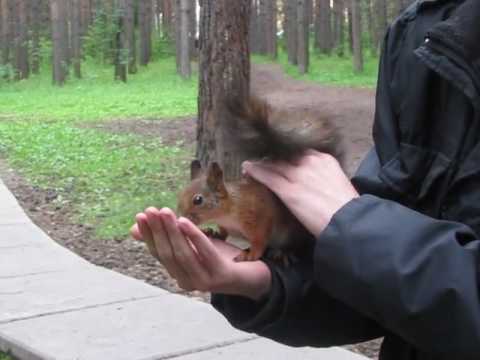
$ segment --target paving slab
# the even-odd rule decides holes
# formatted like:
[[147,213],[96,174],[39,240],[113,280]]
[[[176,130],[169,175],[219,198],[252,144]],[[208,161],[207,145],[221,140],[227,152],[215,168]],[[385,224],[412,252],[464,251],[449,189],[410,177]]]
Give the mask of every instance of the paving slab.
[[367,360],[365,356],[358,355],[340,348],[328,348],[324,349],[307,347],[296,348],[290,347],[263,338],[259,338],[245,343],[239,343],[198,352],[180,357],[181,360],[223,360],[227,359],[244,360],[297,360]]
[[0,251],[7,248],[32,246],[37,247],[43,245],[50,244],[52,241],[45,233],[31,222],[24,223],[0,225]]
[[[41,354],[48,354],[58,360],[69,360],[74,359],[89,360],[100,359],[111,360],[160,359],[192,353],[200,349],[212,348],[249,339],[251,335],[233,329],[221,315],[216,312],[207,304],[173,294],[151,299],[133,301],[126,303],[104,306],[8,323],[0,325],[0,348],[9,345],[1,342],[3,338],[10,339],[10,346],[15,356],[15,348],[22,349],[25,345]],[[37,359],[43,359],[40,355]]]
[[42,273],[63,271],[77,267],[91,265],[87,261],[79,257],[57,244],[52,240],[50,244],[34,246],[8,247],[0,249],[0,279],[24,276]]
[[81,309],[115,303],[161,296],[170,294],[162,289],[150,286],[142,282],[122,275],[118,273],[91,265],[87,268],[82,267],[67,271],[40,274],[14,278],[0,279],[0,324],[12,321],[68,311]]

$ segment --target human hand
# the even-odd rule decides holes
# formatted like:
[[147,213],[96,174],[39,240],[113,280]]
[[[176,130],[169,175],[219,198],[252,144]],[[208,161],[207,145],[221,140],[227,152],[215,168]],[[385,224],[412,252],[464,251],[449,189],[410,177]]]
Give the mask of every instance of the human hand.
[[243,171],[256,180],[270,188],[285,204],[297,218],[314,236],[318,237],[328,224],[333,216],[339,209],[359,195],[335,158],[330,155],[310,150],[295,163],[278,162],[274,163],[265,161],[257,162],[244,162]]
[[260,261],[250,262],[236,262],[232,260],[240,253],[239,249],[223,241],[208,238],[200,229],[187,219],[178,217],[168,208],[160,210],[153,208],[149,208],[145,212],[136,215],[136,224],[132,226],[131,233],[134,238],[146,243],[151,253],[161,262],[172,277],[177,280],[179,286],[188,291],[197,290],[244,296],[256,300],[260,298],[270,290],[271,280],[271,273],[266,264]]

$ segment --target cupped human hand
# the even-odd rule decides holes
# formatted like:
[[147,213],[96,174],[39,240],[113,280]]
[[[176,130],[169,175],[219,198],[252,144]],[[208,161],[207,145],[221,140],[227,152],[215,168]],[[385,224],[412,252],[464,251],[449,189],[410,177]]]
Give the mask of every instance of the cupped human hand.
[[145,242],[151,254],[159,260],[173,278],[177,280],[179,286],[188,291],[196,290],[244,296],[256,300],[261,298],[270,290],[271,282],[271,274],[267,265],[261,261],[249,262],[237,262],[233,260],[241,250],[221,240],[210,239],[195,225],[186,218],[177,218],[174,212],[167,208],[159,210],[152,207],[136,215],[136,222],[131,229],[131,234],[135,239]]
[[342,169],[340,164],[333,156],[313,150],[309,150],[302,157],[291,163],[262,161],[254,162],[247,161],[243,165],[243,172],[270,188],[285,204],[298,219],[314,236],[318,237],[327,226],[336,212],[349,202],[359,196],[356,190]]

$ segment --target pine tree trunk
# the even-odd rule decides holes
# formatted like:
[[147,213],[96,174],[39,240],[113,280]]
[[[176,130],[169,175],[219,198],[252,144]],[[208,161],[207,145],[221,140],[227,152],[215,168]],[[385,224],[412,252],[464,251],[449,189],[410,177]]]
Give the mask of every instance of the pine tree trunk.
[[353,43],[353,50],[354,71],[357,73],[363,72],[363,63],[362,40],[361,12],[361,7],[360,0],[351,0],[352,4],[352,21]]
[[11,15],[9,0],[0,0],[1,27],[0,29],[1,33],[1,50],[0,48],[1,53],[0,64],[7,65],[10,61],[10,50],[12,39],[10,28],[10,19]]
[[201,162],[203,166],[213,161],[218,161],[224,170],[225,178],[228,180],[240,177],[240,165],[243,160],[229,146],[228,137],[219,130],[219,122],[226,118],[228,114],[225,108],[225,101],[227,97],[232,97],[241,101],[246,101],[249,95],[250,69],[248,41],[249,13],[251,0],[200,0],[201,9],[200,24],[200,56],[199,111],[197,137],[197,157]]
[[117,27],[115,39],[115,80],[119,80],[125,83],[127,82],[127,69],[128,59],[125,58],[125,55],[128,54],[128,39],[126,29],[126,18],[128,3],[127,5],[127,0],[117,0],[118,4],[117,14]]
[[81,36],[83,36],[87,34],[91,21],[91,7],[90,0],[80,0],[80,28],[81,26],[80,32]]
[[298,68],[300,74],[304,74],[308,72],[309,64],[309,37],[307,9],[306,5],[306,0],[298,0],[297,7],[297,34],[298,38],[297,45],[297,50]]
[[345,26],[345,7],[344,0],[334,0],[334,45],[336,52],[338,56],[344,56]]
[[30,12],[32,38],[31,64],[32,74],[39,74],[40,64],[40,41],[41,19],[41,5],[42,5],[40,1],[34,1],[31,3]]
[[81,44],[81,0],[72,0],[71,7],[71,16],[70,20],[71,24],[71,39],[72,57],[75,77],[80,79],[82,77],[81,70],[81,63],[82,59]]
[[128,74],[135,74],[137,71],[137,58],[136,45],[135,22],[135,0],[127,0],[126,8],[125,21],[125,30],[127,39],[128,57]]
[[151,8],[151,2],[143,0],[139,1],[138,18],[138,22],[140,31],[139,35],[140,45],[140,60],[139,58],[140,65],[144,66],[148,65],[150,59],[151,37],[151,18],[148,12]]
[[14,42],[15,44],[15,61],[16,79],[19,80],[28,78],[30,70],[29,68],[28,53],[28,44],[27,11],[27,0],[16,0],[16,15],[15,38]]
[[67,73],[67,61],[66,57],[67,49],[65,48],[66,42],[65,38],[67,35],[65,32],[66,12],[64,0],[50,0],[51,13],[52,29],[53,55],[53,82],[57,85],[63,85],[66,79]]
[[176,23],[179,28],[179,42],[177,45],[179,49],[179,54],[178,52],[179,60],[179,74],[184,78],[191,78],[190,51],[190,30],[189,28],[191,23],[190,14],[191,7],[189,3],[191,0],[180,0],[180,12],[179,23]]
[[164,37],[165,36],[169,38],[172,39],[173,9],[172,0],[163,0],[162,7],[162,25]]
[[190,56],[191,58],[195,58],[198,56],[196,46],[197,24],[197,0],[192,0],[188,2],[188,3],[190,10],[189,34],[190,50]]
[[268,0],[266,10],[266,28],[265,32],[266,36],[266,53],[273,59],[277,58],[278,49],[277,46],[277,4],[276,0]]
[[285,12],[286,22],[287,46],[288,60],[290,64],[294,65],[298,65],[298,51],[297,47],[298,37],[298,33],[297,16],[298,18],[297,9],[297,0],[285,0],[286,4],[286,14]]
[[382,43],[384,38],[387,26],[388,26],[387,21],[387,9],[386,0],[374,0],[375,25],[376,30],[375,31],[376,37],[375,42],[375,46],[378,52],[380,52]]
[[316,19],[318,33],[316,35],[317,43],[317,47],[321,53],[328,54],[332,51],[332,36],[331,21],[331,17],[330,0],[317,0],[317,21]]
[[348,31],[349,49],[352,54],[354,50],[353,39],[353,24],[352,9],[352,5],[351,0],[346,0],[347,4],[347,11],[348,27]]

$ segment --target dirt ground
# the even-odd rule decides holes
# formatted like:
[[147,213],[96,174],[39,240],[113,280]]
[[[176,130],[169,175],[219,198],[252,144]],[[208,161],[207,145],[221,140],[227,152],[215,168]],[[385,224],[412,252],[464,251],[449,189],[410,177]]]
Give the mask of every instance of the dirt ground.
[[[94,240],[92,229],[72,221],[72,209],[55,207],[53,200],[58,196],[53,190],[45,191],[31,185],[3,162],[0,162],[0,176],[14,194],[33,221],[58,242],[97,265],[106,267],[177,293],[184,293],[168,275],[165,271],[146,251],[143,246],[128,238],[120,241],[110,239]],[[252,72],[252,88],[254,93],[266,98],[273,108],[308,114],[309,121],[314,121],[317,116],[326,116],[332,119],[345,137],[346,153],[345,169],[351,175],[372,144],[370,133],[373,119],[374,99],[374,91],[370,89],[337,88],[294,80],[285,76],[278,65],[254,65]],[[165,144],[175,144],[182,143],[191,146],[195,141],[195,118],[181,118],[168,121],[144,120],[122,120],[93,124],[96,129],[118,133],[133,133],[143,136],[160,137]],[[364,354],[372,358],[377,358],[379,342],[375,341],[348,347],[350,350]],[[185,294],[208,302],[208,294],[194,292]]]

